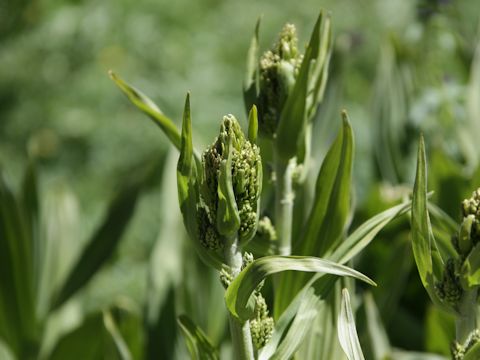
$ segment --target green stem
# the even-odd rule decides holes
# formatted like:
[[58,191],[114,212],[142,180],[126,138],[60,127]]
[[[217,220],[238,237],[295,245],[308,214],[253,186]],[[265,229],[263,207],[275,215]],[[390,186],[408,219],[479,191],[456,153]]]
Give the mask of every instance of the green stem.
[[275,153],[274,157],[276,181],[275,186],[275,228],[278,239],[278,253],[281,255],[291,255],[291,250],[292,228],[293,214],[294,194],[292,184],[292,175],[296,165],[295,157],[286,161],[282,159]]
[[[242,323],[235,318],[229,312],[229,323],[233,346],[234,355],[236,360],[255,360],[253,346],[251,337],[249,321]],[[238,237],[236,236],[225,240],[225,250],[224,254],[226,263],[231,269],[234,278],[240,273],[243,261],[241,252],[238,243]]]
[[474,290],[466,291],[463,296],[461,302],[459,306],[459,314],[456,319],[456,340],[459,344],[463,345],[466,341],[471,333],[477,328],[477,298],[478,290],[476,289]]

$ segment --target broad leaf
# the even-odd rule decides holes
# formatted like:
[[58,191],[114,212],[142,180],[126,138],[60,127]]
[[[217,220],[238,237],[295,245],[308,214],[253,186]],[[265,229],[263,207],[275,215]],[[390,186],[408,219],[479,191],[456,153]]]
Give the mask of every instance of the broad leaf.
[[188,349],[192,360],[216,360],[220,358],[217,351],[210,342],[207,337],[201,329],[193,323],[193,321],[185,315],[179,315],[178,322],[180,327],[185,337]]
[[354,316],[352,310],[350,302],[350,297],[347,289],[342,289],[342,301],[340,313],[338,320],[338,335],[341,346],[349,360],[364,360],[363,353],[359,341],[356,329]]
[[232,282],[226,290],[225,296],[227,307],[234,316],[242,321],[248,320],[252,314],[249,307],[247,305],[252,294],[256,287],[268,276],[277,273],[288,271],[317,272],[342,276],[350,276],[356,278],[372,285],[376,285],[372,280],[357,271],[345,266],[323,259],[312,257],[282,256],[267,256],[256,260],[245,268]]

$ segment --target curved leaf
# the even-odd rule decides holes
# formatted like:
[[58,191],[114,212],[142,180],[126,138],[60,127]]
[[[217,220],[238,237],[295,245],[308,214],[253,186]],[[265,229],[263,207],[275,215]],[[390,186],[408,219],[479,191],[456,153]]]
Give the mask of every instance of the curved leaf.
[[352,310],[350,302],[350,297],[347,289],[342,289],[342,300],[340,313],[338,319],[338,336],[341,346],[349,360],[364,360],[363,353],[359,341],[356,329],[354,316]]
[[178,149],[180,149],[181,141],[180,136],[180,132],[172,120],[163,114],[159,108],[151,99],[135,88],[127,83],[112,71],[109,71],[109,76],[135,106],[153,120],[162,130],[174,146]]
[[323,259],[312,257],[288,256],[267,256],[256,260],[250,264],[235,278],[227,289],[225,294],[226,304],[228,309],[234,316],[242,321],[248,320],[252,314],[247,306],[250,298],[253,292],[260,282],[264,280],[267,276],[277,273],[288,271],[317,272],[342,276],[350,276],[356,278],[372,285],[376,284],[366,276],[357,271],[345,266]]
[[180,315],[178,318],[178,322],[181,329],[186,339],[188,349],[192,360],[218,360],[219,356],[217,351],[210,342],[207,337],[201,329],[193,323],[193,321],[185,315]]

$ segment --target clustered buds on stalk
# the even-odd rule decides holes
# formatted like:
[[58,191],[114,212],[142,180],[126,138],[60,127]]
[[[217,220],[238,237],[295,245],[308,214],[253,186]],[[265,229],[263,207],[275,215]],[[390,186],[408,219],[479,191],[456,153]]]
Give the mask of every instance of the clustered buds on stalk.
[[469,336],[466,342],[462,345],[455,341],[452,345],[451,347],[452,357],[453,360],[462,360],[467,352],[476,344],[480,341],[480,331],[476,328]]
[[480,237],[480,189],[476,189],[470,198],[466,199],[462,202],[462,210],[463,218],[458,232],[452,236],[452,243],[458,255],[454,258],[450,258],[445,264],[443,276],[442,280],[436,284],[437,293],[439,297],[450,305],[454,309],[456,309],[462,297],[463,292],[472,288],[464,279],[468,272],[470,271],[468,261],[469,256],[479,243]]
[[[242,246],[252,239],[257,229],[262,178],[261,160],[258,147],[245,138],[238,122],[233,115],[227,115],[223,119],[220,129],[220,133],[212,145],[203,153],[202,160],[204,174],[201,189],[201,202],[199,206],[199,210],[200,242],[209,249],[217,249],[223,247],[222,237],[238,234],[239,241]],[[230,215],[228,220],[226,214]]]
[[261,134],[271,138],[275,133],[280,117],[283,108],[287,98],[294,86],[303,57],[298,51],[297,46],[298,40],[295,25],[287,23],[280,33],[277,41],[274,45],[271,50],[266,51],[260,59],[260,73],[259,90],[260,88],[258,103],[259,111],[261,115],[259,121],[259,129]]

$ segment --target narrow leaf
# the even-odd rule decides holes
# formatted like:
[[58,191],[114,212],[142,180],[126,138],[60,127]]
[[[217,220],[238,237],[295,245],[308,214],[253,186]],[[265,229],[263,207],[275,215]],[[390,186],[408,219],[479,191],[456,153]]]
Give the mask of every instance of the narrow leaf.
[[376,305],[373,297],[371,293],[367,293],[364,298],[365,300],[365,305],[367,325],[368,330],[370,337],[371,342],[371,346],[374,355],[374,359],[379,360],[388,359],[390,356],[392,350],[388,338],[388,336],[382,322],[378,309]]
[[250,317],[251,313],[247,307],[251,295],[260,282],[270,275],[286,271],[318,272],[340,276],[351,276],[372,285],[376,285],[372,280],[357,271],[345,266],[323,259],[312,257],[286,256],[266,256],[256,260],[245,268],[232,282],[226,291],[225,296],[227,307],[232,314],[237,318],[241,320],[246,320]]
[[322,256],[326,251],[332,247],[344,230],[348,214],[350,202],[351,175],[353,159],[353,133],[347,115],[343,111],[343,125],[341,130],[328,152],[322,165],[316,182],[314,200],[314,204],[306,224],[305,230],[300,246],[299,253],[303,255],[309,255]]
[[113,254],[130,220],[133,216],[136,203],[140,190],[140,184],[134,184],[125,188],[118,193],[110,204],[108,211],[101,225],[90,239],[78,260],[61,287],[52,305],[52,309],[56,309],[60,306],[85,285],[97,272]]
[[244,101],[246,108],[247,113],[257,101],[258,94],[259,90],[259,71],[258,67],[259,57],[259,30],[261,19],[261,17],[259,17],[256,23],[254,34],[251,40],[247,55],[247,64],[244,82],[243,87],[243,91]]
[[340,313],[338,320],[338,335],[341,346],[349,360],[364,360],[363,353],[359,341],[356,329],[354,316],[352,310],[350,302],[350,297],[347,289],[342,289],[342,301]]
[[415,260],[420,277],[423,285],[427,291],[432,301],[447,310],[448,309],[441,301],[438,297],[434,289],[434,283],[432,255],[432,231],[427,206],[427,174],[425,148],[423,137],[420,137],[417,162],[417,169],[413,193],[412,206],[412,217],[411,221],[412,235],[412,246]]
[[157,105],[148,97],[127,83],[112,71],[109,71],[109,76],[135,106],[149,117],[160,127],[167,137],[176,148],[180,150],[180,132],[172,120],[163,114]]
[[463,358],[463,360],[476,360],[480,358],[480,342],[478,342],[471,348],[470,348]]
[[193,152],[192,133],[189,94],[187,94],[184,110],[183,117],[181,140],[180,155],[177,167],[177,183],[178,199],[185,226],[189,235],[191,242],[200,258],[208,265],[220,270],[223,265],[221,260],[218,254],[207,251],[200,243],[198,234],[197,215],[198,193],[198,184],[196,176],[200,169],[201,163],[193,163]]
[[249,113],[248,137],[249,141],[253,144],[256,144],[257,140],[258,128],[258,121],[257,106],[253,105]]
[[218,353],[205,334],[199,327],[195,325],[191,319],[185,315],[179,315],[178,322],[180,327],[186,339],[188,349],[192,360],[215,360],[219,359]]

